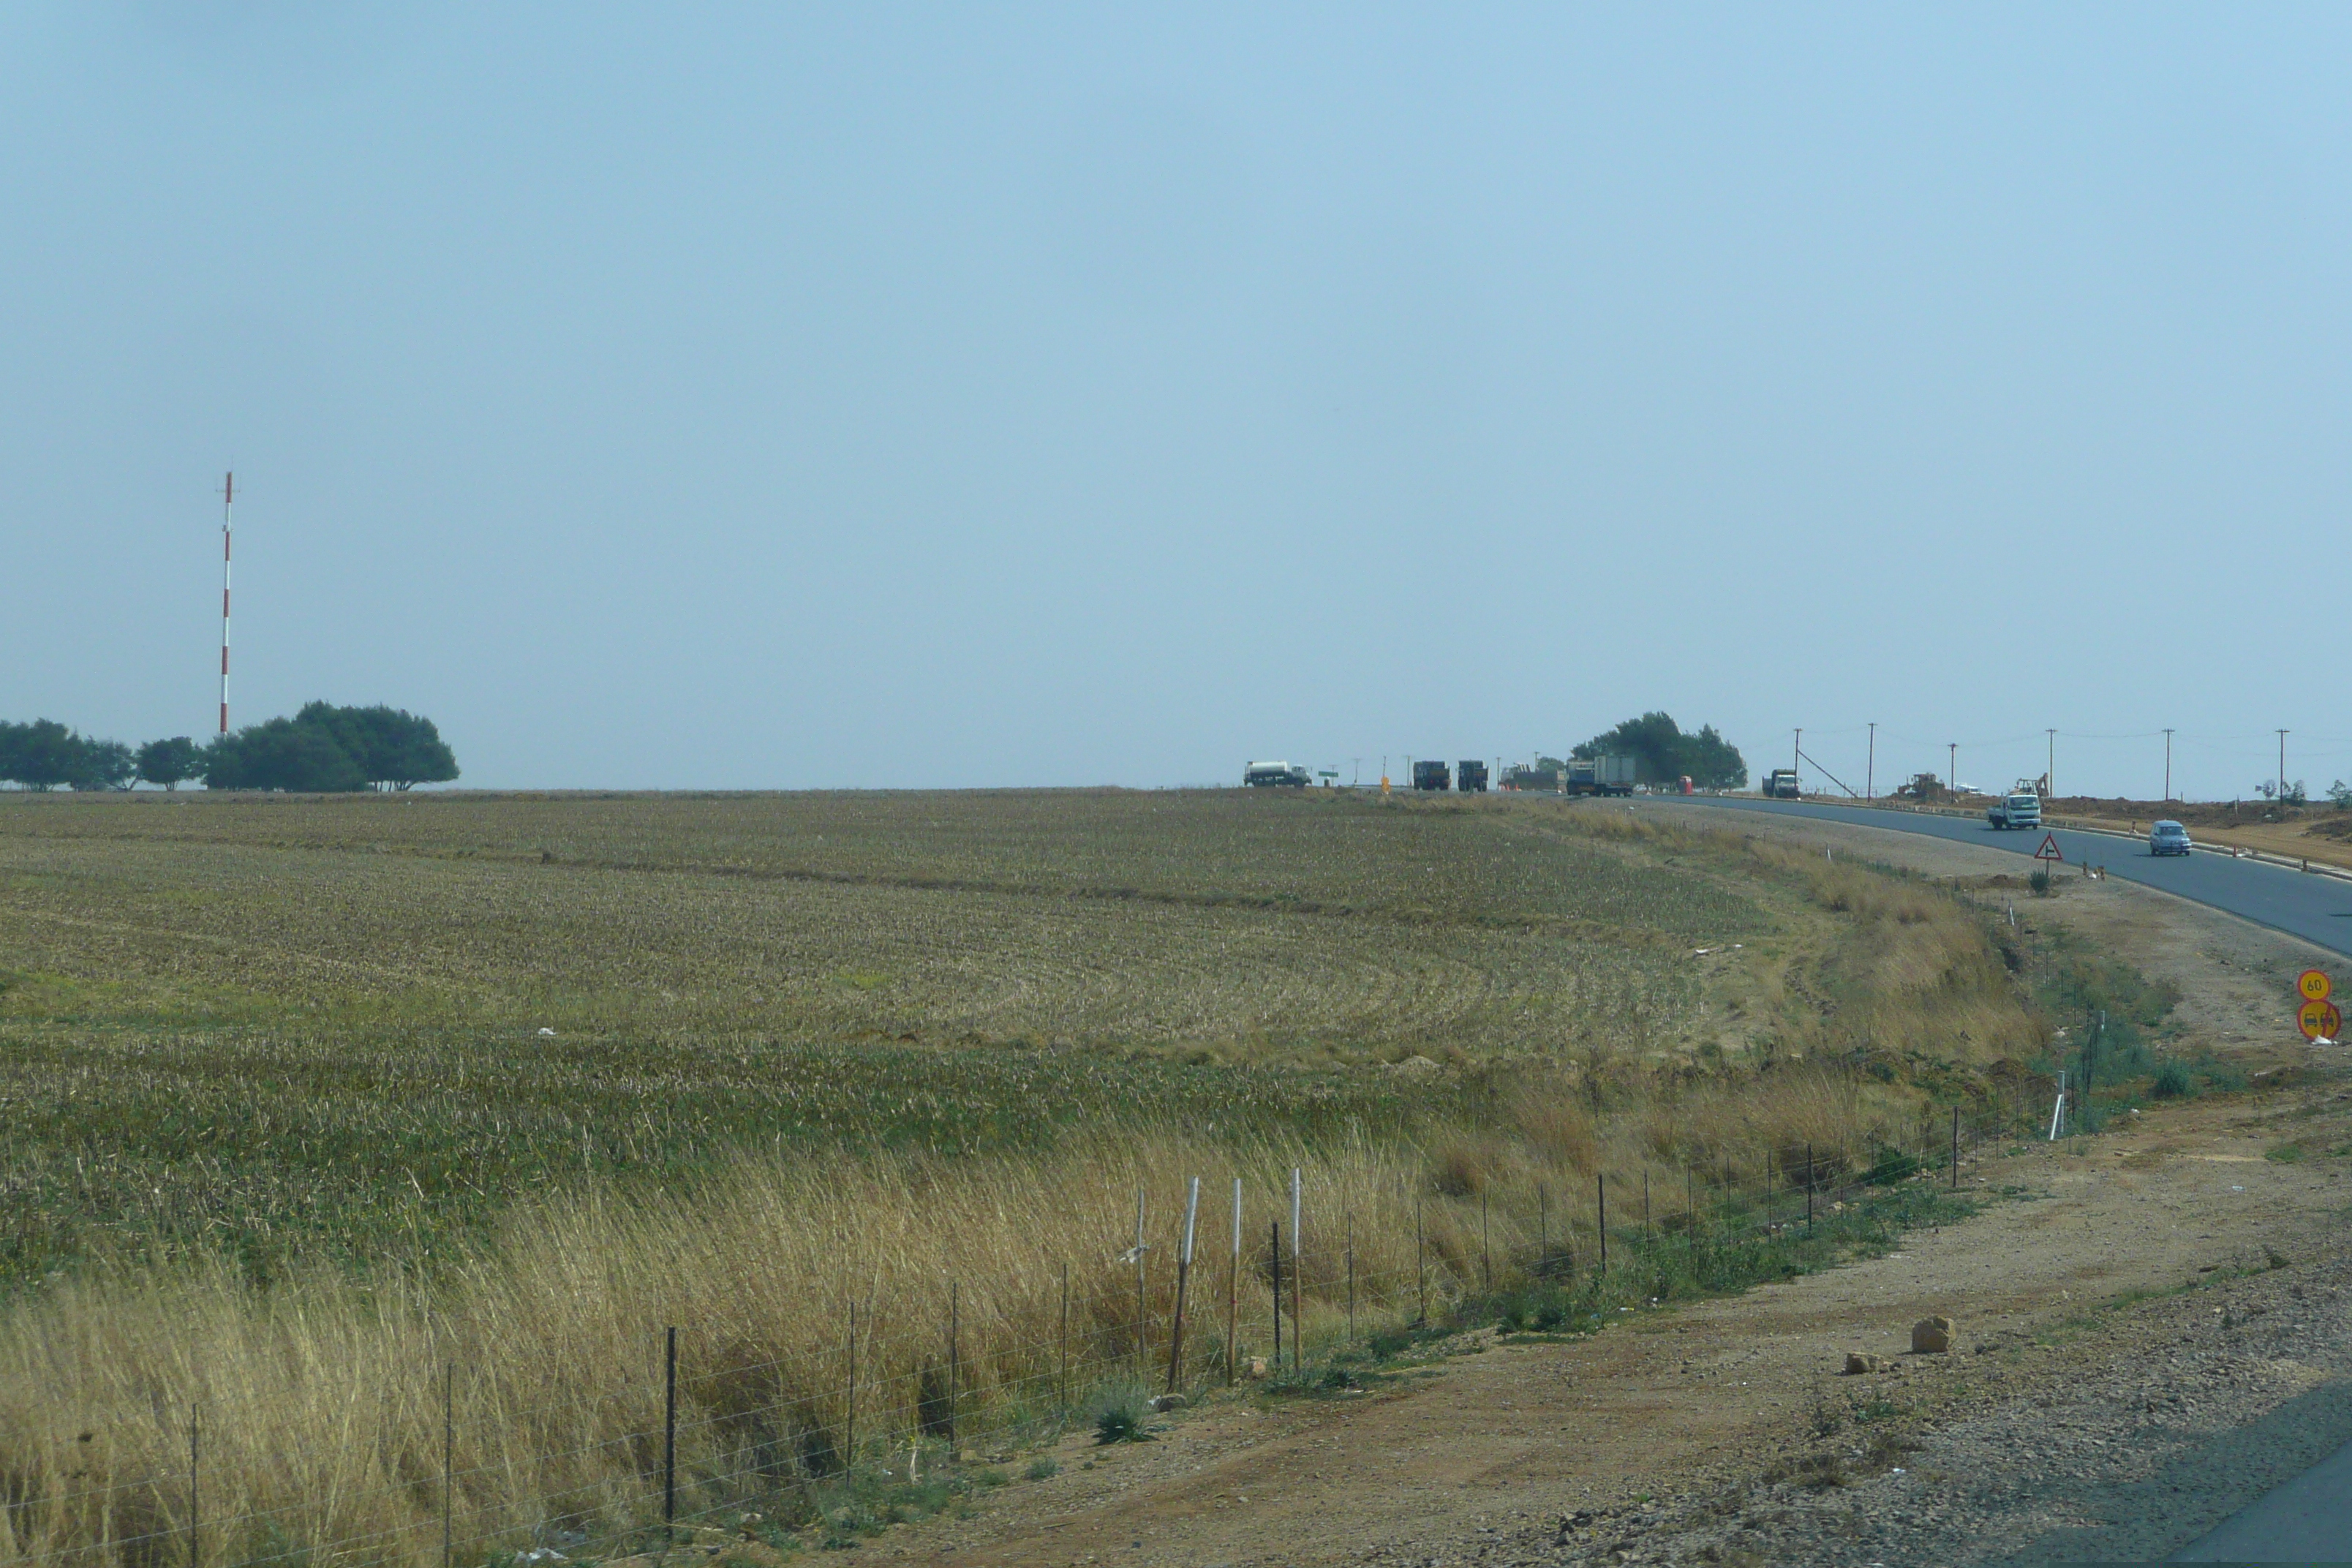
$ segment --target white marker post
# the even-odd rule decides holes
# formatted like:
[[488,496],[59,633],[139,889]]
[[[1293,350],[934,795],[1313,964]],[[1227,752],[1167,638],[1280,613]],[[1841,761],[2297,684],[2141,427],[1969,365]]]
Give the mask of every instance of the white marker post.
[[1303,1333],[1302,1298],[1300,1282],[1302,1249],[1302,1169],[1295,1166],[1291,1173],[1290,1193],[1291,1202],[1291,1238],[1293,1246],[1292,1291],[1293,1348],[1294,1372],[1299,1370],[1301,1363],[1301,1338]]
[[1235,1360],[1237,1350],[1237,1293],[1241,1252],[1243,1207],[1243,1181],[1237,1175],[1233,1182],[1232,1233],[1228,1299],[1229,1315],[1226,1365],[1228,1387],[1232,1385],[1236,1376]]

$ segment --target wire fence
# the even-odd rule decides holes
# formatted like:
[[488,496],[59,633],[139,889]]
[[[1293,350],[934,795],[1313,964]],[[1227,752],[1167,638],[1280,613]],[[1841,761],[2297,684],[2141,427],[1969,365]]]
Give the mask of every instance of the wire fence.
[[[1146,1399],[1263,1380],[1287,1388],[1315,1374],[1337,1377],[1380,1336],[1490,1321],[1502,1297],[1543,1296],[1562,1329],[1585,1329],[1653,1297],[1769,1276],[1792,1248],[1876,1193],[1915,1183],[1959,1187],[1963,1160],[1985,1142],[2055,1134],[2062,1086],[2055,1075],[2016,1074],[1969,1108],[1943,1108],[1868,1146],[1867,1160],[1805,1145],[1769,1146],[1673,1172],[1596,1173],[1588,1190],[1534,1182],[1411,1197],[1412,1268],[1377,1269],[1360,1253],[1372,1215],[1320,1211],[1311,1188],[1294,1188],[1265,1229],[1243,1229],[1240,1193],[1213,1247],[1139,1245],[1114,1267],[1134,1271],[1133,1317],[1106,1321],[1074,1292],[1070,1265],[1061,1265],[1047,1332],[1012,1316],[1034,1300],[1000,1300],[954,1281],[929,1352],[885,1365],[876,1303],[842,1289],[835,1342],[761,1355],[704,1337],[691,1322],[657,1327],[657,1375],[637,1384],[509,1405],[488,1367],[443,1365],[436,1387],[399,1391],[407,1414],[437,1415],[438,1452],[381,1455],[376,1481],[274,1507],[242,1503],[257,1488],[208,1455],[205,1408],[179,1411],[184,1461],[102,1479],[94,1465],[55,1484],[0,1474],[0,1562],[134,1568],[243,1568],[266,1564],[544,1563],[591,1547],[607,1557],[666,1545],[678,1531],[760,1519],[816,1523],[864,1495],[965,1476],[1092,1421],[1100,1409],[1137,1411]],[[563,1446],[534,1446],[527,1435],[544,1426],[595,1435]],[[1402,1257],[1404,1237],[1392,1231],[1381,1250]],[[1400,1227],[1406,1204],[1383,1211]]]

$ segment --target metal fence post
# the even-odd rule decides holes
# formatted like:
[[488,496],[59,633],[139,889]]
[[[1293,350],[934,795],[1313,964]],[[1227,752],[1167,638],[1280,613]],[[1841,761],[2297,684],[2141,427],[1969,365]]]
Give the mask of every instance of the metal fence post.
[[443,1559],[445,1568],[453,1568],[453,1518],[452,1499],[454,1480],[454,1363],[446,1363],[445,1371],[444,1482],[442,1491]]
[[192,1401],[189,1420],[189,1452],[190,1456],[189,1495],[190,1518],[187,1556],[189,1568],[200,1568],[200,1550],[199,1414]]
[[1282,1316],[1282,1282],[1279,1220],[1270,1222],[1270,1237],[1269,1252],[1271,1268],[1273,1313],[1273,1366],[1278,1372],[1281,1356]]
[[677,1328],[671,1325],[665,1330],[665,1436],[664,1439],[663,1511],[666,1544],[669,1540],[674,1527],[676,1491],[677,1351]]

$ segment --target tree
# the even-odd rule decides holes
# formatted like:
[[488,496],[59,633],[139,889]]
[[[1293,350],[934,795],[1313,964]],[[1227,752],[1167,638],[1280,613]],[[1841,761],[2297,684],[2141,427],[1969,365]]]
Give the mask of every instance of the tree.
[[178,783],[203,777],[202,750],[191,738],[184,736],[147,742],[138,749],[135,760],[137,779],[174,791]]
[[325,729],[356,764],[368,784],[404,791],[418,783],[448,782],[459,776],[452,750],[441,740],[433,721],[386,706],[341,707],[315,700],[299,711],[293,722]]
[[45,791],[73,784],[87,772],[86,748],[89,743],[63,724],[48,720],[37,720],[27,723],[0,725],[0,776],[34,790]]
[[128,789],[133,784],[136,769],[131,749],[121,742],[79,739],[79,750],[73,760],[72,776],[68,781],[76,791]]
[[344,792],[378,787],[405,790],[419,783],[446,782],[459,775],[454,755],[430,720],[383,706],[351,708],[313,700],[290,719],[279,718],[215,739],[204,751],[202,767],[209,788]]
[[1580,760],[1607,755],[1633,755],[1636,760],[1638,780],[1647,783],[1666,783],[1687,774],[1698,788],[1738,787],[1747,782],[1748,771],[1742,755],[1709,724],[1695,734],[1685,733],[1666,712],[1654,711],[1624,721],[1573,749],[1572,755]]
[[205,747],[203,763],[207,788],[329,793],[358,791],[369,786],[358,765],[325,727],[301,724],[281,717],[216,738]]

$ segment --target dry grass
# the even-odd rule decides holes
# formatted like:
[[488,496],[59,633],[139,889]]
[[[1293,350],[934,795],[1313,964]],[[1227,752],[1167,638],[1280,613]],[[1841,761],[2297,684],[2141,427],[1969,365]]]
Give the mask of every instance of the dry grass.
[[[1424,1270],[1443,1294],[1591,1220],[1591,1184],[1748,1186],[1810,1144],[1823,1173],[1854,1166],[1916,1124],[1924,1075],[1950,1089],[2041,1039],[1990,933],[1932,889],[1748,843],[1546,804],[1285,799],[1202,794],[306,802],[0,801],[0,1040],[15,1135],[0,1159],[16,1298],[0,1322],[0,1552],[20,1557],[69,1547],[160,1568],[180,1551],[135,1543],[184,1522],[186,1413],[205,1422],[208,1563],[354,1541],[352,1557],[423,1564],[439,1554],[440,1381],[455,1366],[458,1531],[485,1551],[575,1529],[613,1540],[644,1522],[660,1400],[658,1329],[681,1326],[689,1507],[798,1486],[849,1437],[848,1319],[858,1314],[857,1447],[942,1423],[945,1337],[954,1292],[959,1430],[1013,1429],[1055,1405],[1064,1265],[1080,1380],[1166,1353],[1175,1215],[1187,1179],[1204,1177],[1204,1265],[1191,1367],[1218,1369],[1229,1181],[1248,1189],[1243,1352],[1265,1348],[1264,1229],[1290,1164],[1307,1170],[1307,1329],[1328,1337],[1343,1324],[1350,1219],[1361,1314],[1416,1311]],[[1149,1195],[1148,1294],[1139,1328],[1129,1248],[1138,1186]]]

